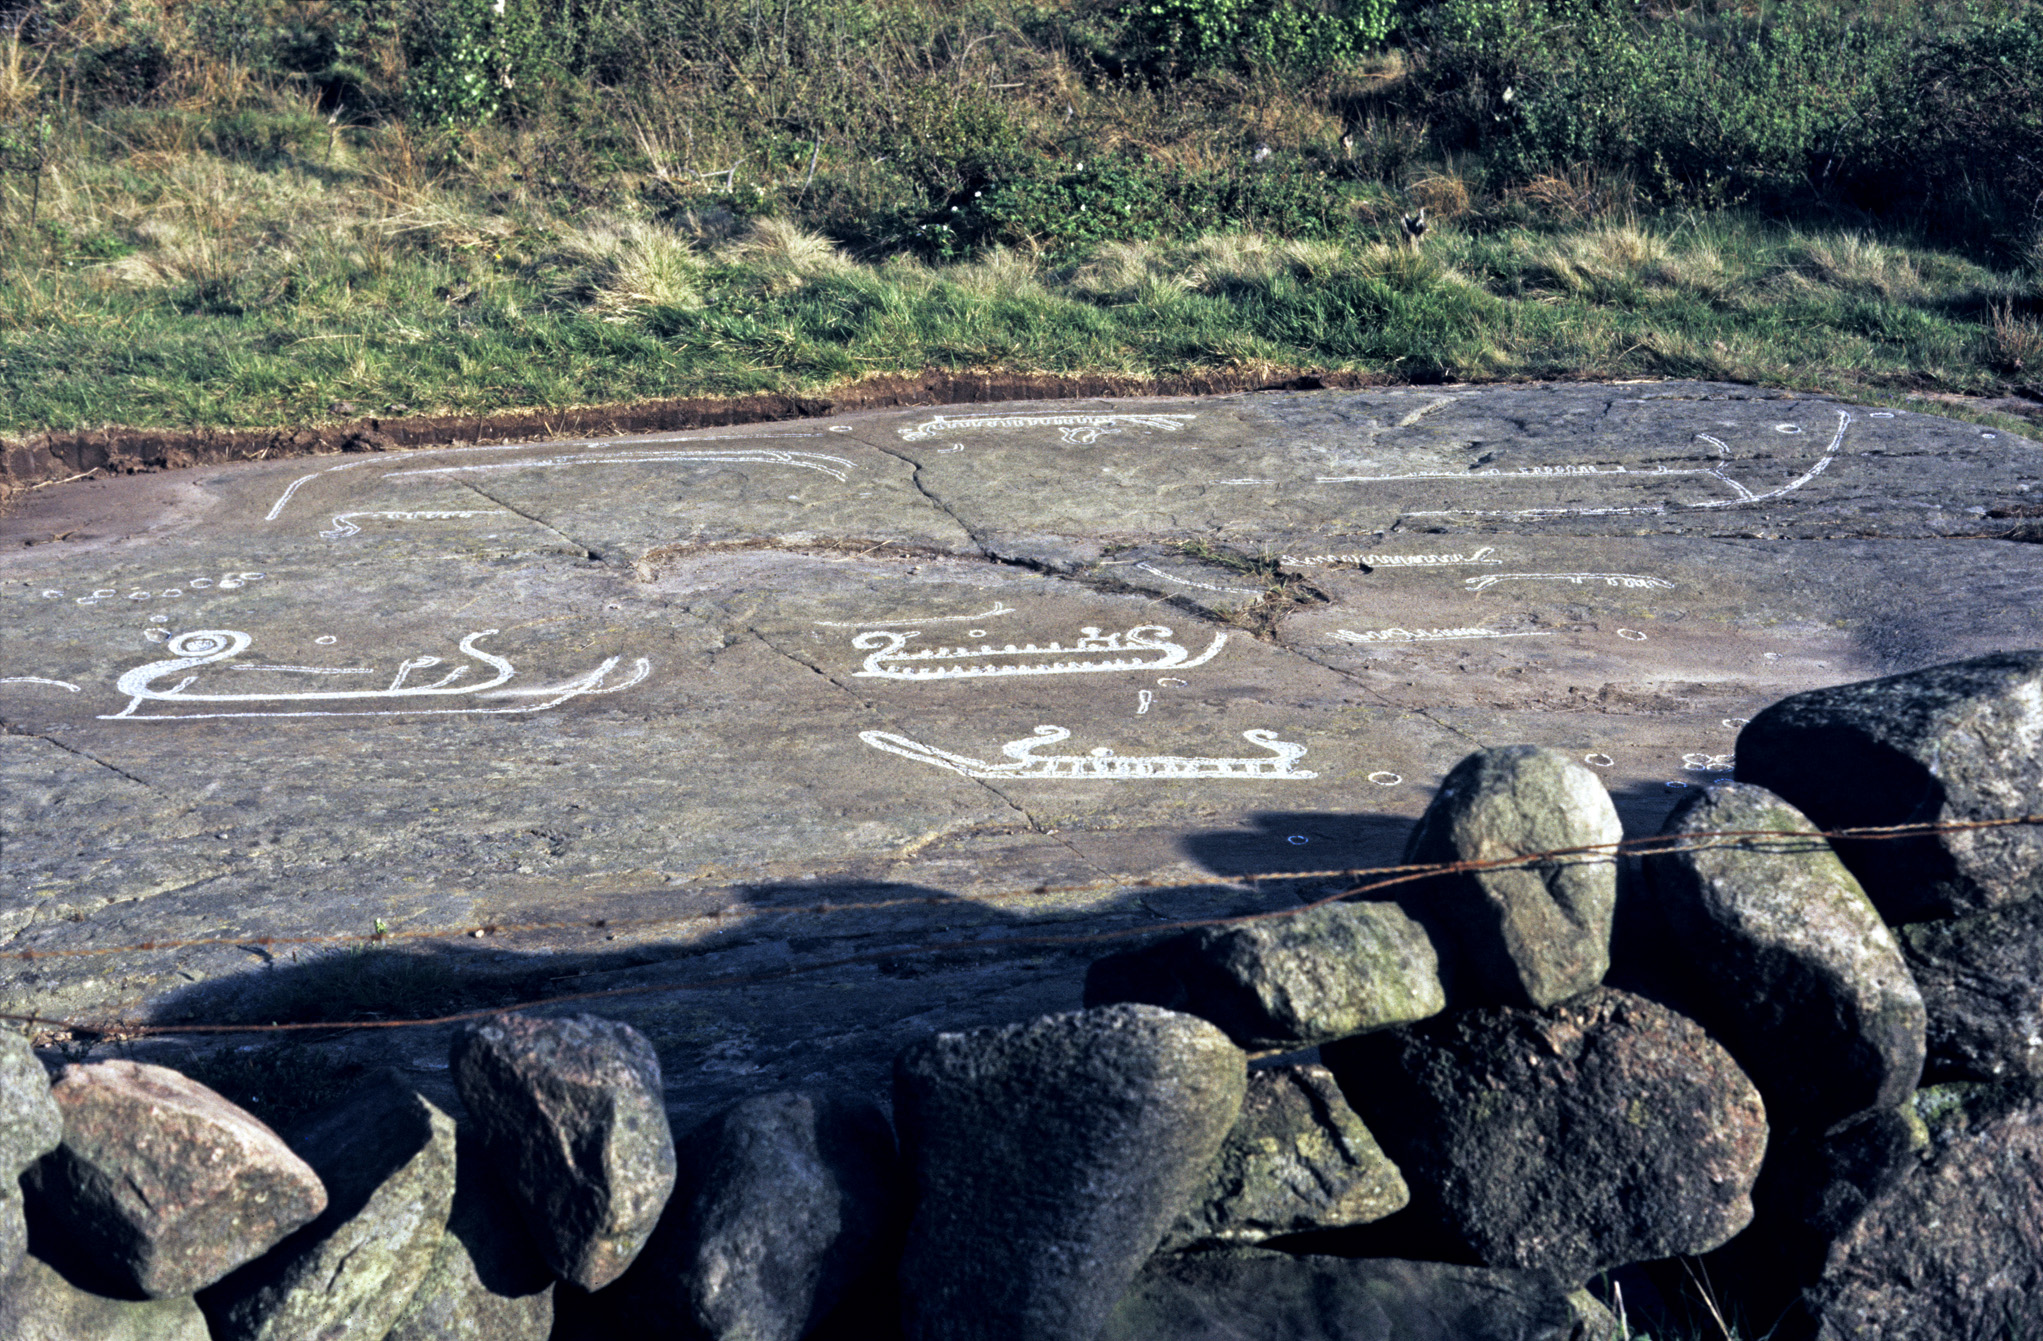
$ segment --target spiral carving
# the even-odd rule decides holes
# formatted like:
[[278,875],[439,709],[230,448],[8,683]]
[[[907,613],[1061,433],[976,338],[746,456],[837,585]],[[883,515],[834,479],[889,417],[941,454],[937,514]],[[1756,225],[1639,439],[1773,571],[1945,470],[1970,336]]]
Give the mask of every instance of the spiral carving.
[[234,654],[246,648],[251,640],[249,635],[238,631],[218,630],[197,630],[178,635],[167,642],[166,649],[174,656],[181,658],[214,658]]

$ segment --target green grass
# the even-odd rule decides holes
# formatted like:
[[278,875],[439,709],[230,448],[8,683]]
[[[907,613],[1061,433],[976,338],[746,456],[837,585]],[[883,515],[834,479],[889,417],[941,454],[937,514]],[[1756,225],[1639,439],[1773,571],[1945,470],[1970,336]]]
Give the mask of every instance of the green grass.
[[[608,0],[591,7],[400,0],[40,0],[0,33],[0,432],[108,426],[265,426],[381,414],[503,411],[681,396],[824,390],[873,374],[927,369],[1151,376],[1340,370],[1400,381],[1692,375],[1891,399],[1909,391],[1997,393],[2035,384],[2043,357],[2043,2],[1833,4],[1818,0],[1637,5],[1609,0],[1235,0],[1138,6],[1119,0],[787,0],[770,14],[751,0]],[[1423,205],[1433,226],[1419,252],[1403,246],[1398,219]]]
[[[360,153],[319,174],[289,160],[256,167],[198,153],[181,160],[170,183],[125,181],[119,165],[44,202],[45,262],[0,291],[0,429],[283,424],[393,410],[481,412],[689,395],[828,389],[873,373],[938,369],[1167,375],[1214,369],[1363,371],[1398,380],[1687,376],[1796,386],[1878,398],[1916,389],[1996,393],[2027,374],[2043,344],[2029,275],[1854,229],[1793,226],[1742,211],[1617,217],[1554,227],[1446,219],[1416,252],[1365,228],[1340,240],[1276,241],[1254,233],[1093,245],[1061,258],[1006,248],[947,264],[898,255],[867,263],[795,225],[769,219],[731,235],[621,212],[493,211],[459,188],[383,191]],[[228,243],[248,236],[272,240],[253,252]]]

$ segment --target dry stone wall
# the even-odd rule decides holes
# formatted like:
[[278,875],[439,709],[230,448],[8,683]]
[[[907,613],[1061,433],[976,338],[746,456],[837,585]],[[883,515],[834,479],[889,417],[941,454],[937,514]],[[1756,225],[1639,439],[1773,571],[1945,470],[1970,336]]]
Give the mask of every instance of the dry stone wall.
[[[1638,876],[1597,846],[1619,836],[1608,796],[1581,765],[1533,746],[1479,751],[1454,770],[1410,839],[1413,860],[1489,862],[1576,847],[1568,856],[1428,880],[1393,903],[1356,903],[1172,936],[1095,963],[1084,1009],[926,1038],[896,1058],[892,1113],[849,1096],[781,1090],[748,1098],[675,1138],[653,1049],[631,1026],[590,1016],[499,1015],[460,1033],[450,1063],[461,1102],[452,1113],[391,1072],[283,1134],[176,1071],[127,1060],[45,1069],[19,1036],[0,1033],[0,1338],[525,1340],[634,1336],[1023,1341],[1310,1340],[1609,1341],[1619,1325],[1585,1285],[1654,1259],[1711,1253],[1723,1302],[1783,1341],[2027,1335],[2043,1318],[2043,1098],[2036,1079],[2036,964],[2043,961],[2033,829],[2018,827],[1833,849],[1814,826],[2014,818],[2043,809],[2033,762],[2043,734],[2043,654],[2018,652],[1793,697],[1756,716],[1739,738],[1737,774],[1679,805]],[[1864,785],[1840,786],[1828,750]]]

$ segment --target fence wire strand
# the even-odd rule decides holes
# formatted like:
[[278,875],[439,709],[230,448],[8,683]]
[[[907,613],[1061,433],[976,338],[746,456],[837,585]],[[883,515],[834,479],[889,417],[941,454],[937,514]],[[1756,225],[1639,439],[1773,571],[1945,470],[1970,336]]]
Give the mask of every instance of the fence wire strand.
[[[774,970],[552,995],[433,1017],[379,1020],[156,1024],[121,1020],[95,1022],[0,1011],[0,1020],[42,1031],[120,1040],[183,1035],[278,1034],[443,1027],[519,1010],[543,1009],[630,996],[763,985],[836,969],[905,958],[1004,949],[1071,947],[1150,938],[1210,927],[1244,925],[1295,917],[1338,902],[1441,876],[1553,864],[1590,864],[1619,858],[1750,846],[1754,840],[1886,841],[1961,832],[2043,825],[2043,814],[1993,819],[1854,827],[1831,830],[1745,830],[1653,835],[1484,860],[1164,879],[1095,880],[1078,884],[1037,886],[968,897],[970,902],[985,903],[1112,889],[1173,889],[1333,880],[1360,882],[1303,903],[1258,912],[1164,922],[1085,934],[994,937],[934,942],[811,961]],[[707,912],[638,919],[604,918],[404,930],[294,937],[217,937],[149,940],[120,945],[45,951],[27,949],[0,954],[0,959],[39,961],[212,947],[258,948],[441,941],[544,931],[646,929],[719,919],[748,912],[764,915],[834,914],[960,902],[951,896],[933,895],[871,901],[778,907],[737,905]]]

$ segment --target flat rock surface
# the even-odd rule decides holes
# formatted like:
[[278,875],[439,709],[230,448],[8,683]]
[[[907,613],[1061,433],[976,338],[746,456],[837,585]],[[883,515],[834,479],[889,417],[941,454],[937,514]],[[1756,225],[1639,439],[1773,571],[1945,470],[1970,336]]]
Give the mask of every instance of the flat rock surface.
[[[1938,417],[1696,382],[1313,393],[904,410],[649,438],[350,454],[59,484],[26,492],[0,524],[0,1008],[51,1015],[273,1018],[316,1010],[296,985],[321,945],[260,945],[261,938],[415,933],[435,964],[517,977],[538,993],[659,987],[581,1007],[633,1022],[658,1046],[677,1123],[772,1088],[844,1086],[883,1098],[890,1055],[915,1037],[1077,1007],[1094,944],[1051,943],[1297,900],[1310,880],[1229,888],[1195,880],[1391,863],[1447,768],[1479,746],[1547,744],[1598,770],[1632,833],[1654,831],[1679,784],[1727,774],[1741,723],[1785,694],[2043,641],[2043,546],[2009,541],[1987,511],[2043,502],[2043,449],[2026,439]],[[445,1035],[396,1036],[421,1086],[444,1076]]]

